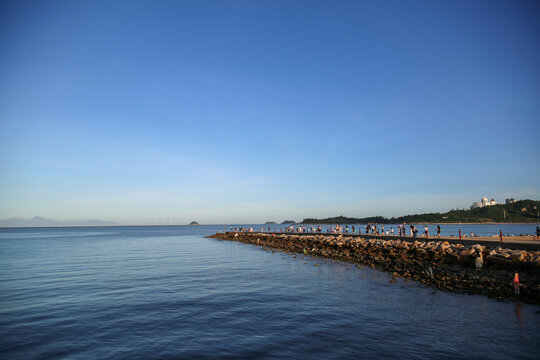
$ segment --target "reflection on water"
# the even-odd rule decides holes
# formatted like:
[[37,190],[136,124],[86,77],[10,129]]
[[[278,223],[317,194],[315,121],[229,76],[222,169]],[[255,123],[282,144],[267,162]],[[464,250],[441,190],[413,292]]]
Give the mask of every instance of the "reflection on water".
[[522,318],[522,304],[518,301],[516,302],[515,303],[515,312],[518,320],[521,325],[523,323]]

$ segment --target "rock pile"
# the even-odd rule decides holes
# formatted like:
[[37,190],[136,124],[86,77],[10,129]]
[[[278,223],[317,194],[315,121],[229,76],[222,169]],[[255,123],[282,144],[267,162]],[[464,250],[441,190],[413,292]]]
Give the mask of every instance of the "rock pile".
[[[506,249],[499,247],[492,249],[481,245],[465,246],[461,244],[451,244],[445,241],[416,241],[369,239],[358,237],[352,237],[317,235],[303,235],[283,234],[277,235],[261,233],[238,233],[232,232],[215,234],[209,237],[225,240],[231,240],[299,253],[336,259],[351,263],[362,264],[389,272],[394,277],[402,277],[416,280],[434,288],[470,294],[482,294],[501,299],[518,299],[530,303],[540,304],[540,251],[534,252]],[[511,282],[515,271],[519,273],[521,285],[520,295],[515,295]],[[483,264],[481,270],[475,270],[475,259],[482,254]]]

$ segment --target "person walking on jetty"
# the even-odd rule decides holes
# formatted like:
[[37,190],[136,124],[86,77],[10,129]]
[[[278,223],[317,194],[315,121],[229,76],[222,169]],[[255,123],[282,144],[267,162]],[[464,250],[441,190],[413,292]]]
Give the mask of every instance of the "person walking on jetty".
[[440,235],[441,229],[439,225],[437,225],[437,237],[440,238]]
[[516,271],[514,277],[513,281],[514,291],[516,295],[518,295],[520,294],[519,287],[519,277],[517,272]]
[[429,230],[426,224],[424,227],[424,229],[425,237],[428,238],[429,238]]

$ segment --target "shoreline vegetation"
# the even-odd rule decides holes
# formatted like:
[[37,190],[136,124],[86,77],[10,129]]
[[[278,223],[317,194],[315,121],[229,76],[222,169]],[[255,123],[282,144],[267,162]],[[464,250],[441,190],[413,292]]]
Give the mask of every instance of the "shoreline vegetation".
[[[420,282],[435,289],[470,294],[480,294],[501,300],[520,300],[528,303],[540,305],[540,251],[506,248],[504,243],[498,243],[465,245],[458,242],[439,241],[424,239],[397,239],[367,238],[360,236],[320,234],[284,234],[237,232],[215,233],[208,237],[222,240],[235,241],[276,249],[293,255],[300,254],[317,257],[334,259],[354,264],[358,267],[367,266],[391,273],[391,282],[395,282],[397,277]],[[520,285],[520,294],[515,294],[512,282],[515,272],[519,273]]]
[[430,224],[534,224],[540,222],[540,201],[532,200],[520,200],[510,204],[501,204],[466,210],[451,210],[445,213],[431,213],[408,215],[397,217],[388,218],[381,216],[375,216],[362,218],[358,218],[341,216],[321,219],[313,218],[306,218],[298,224],[367,224],[371,223],[382,224],[399,224],[403,223]]

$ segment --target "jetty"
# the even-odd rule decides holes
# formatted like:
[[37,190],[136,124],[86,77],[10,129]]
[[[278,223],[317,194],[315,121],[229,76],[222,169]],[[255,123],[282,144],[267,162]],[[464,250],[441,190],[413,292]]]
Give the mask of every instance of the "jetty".
[[[436,289],[471,294],[481,294],[500,299],[519,300],[529,303],[540,304],[540,250],[532,240],[522,240],[516,239],[512,242],[501,242],[490,238],[480,240],[476,238],[461,239],[451,238],[414,238],[410,236],[363,234],[290,233],[240,232],[216,233],[208,237],[230,241],[237,241],[296,254],[335,259],[354,264],[376,268],[389,273],[393,281],[398,277],[414,280]],[[516,295],[511,282],[517,271],[520,279],[520,293]]]
[[472,237],[468,236],[444,236],[439,237],[435,236],[431,236],[427,238],[424,236],[419,236],[415,237],[407,235],[403,236],[388,234],[390,235],[368,234],[346,233],[303,232],[266,232],[254,231],[251,233],[259,233],[281,235],[286,234],[290,235],[307,236],[321,235],[338,237],[340,236],[354,238],[377,239],[393,240],[408,241],[408,242],[421,241],[429,242],[436,241],[445,241],[451,244],[466,244],[470,245],[479,244],[488,247],[503,247],[511,249],[518,249],[536,251],[540,251],[540,239],[536,240],[534,236],[529,235],[525,236],[502,236],[502,241],[500,236],[476,236]]

